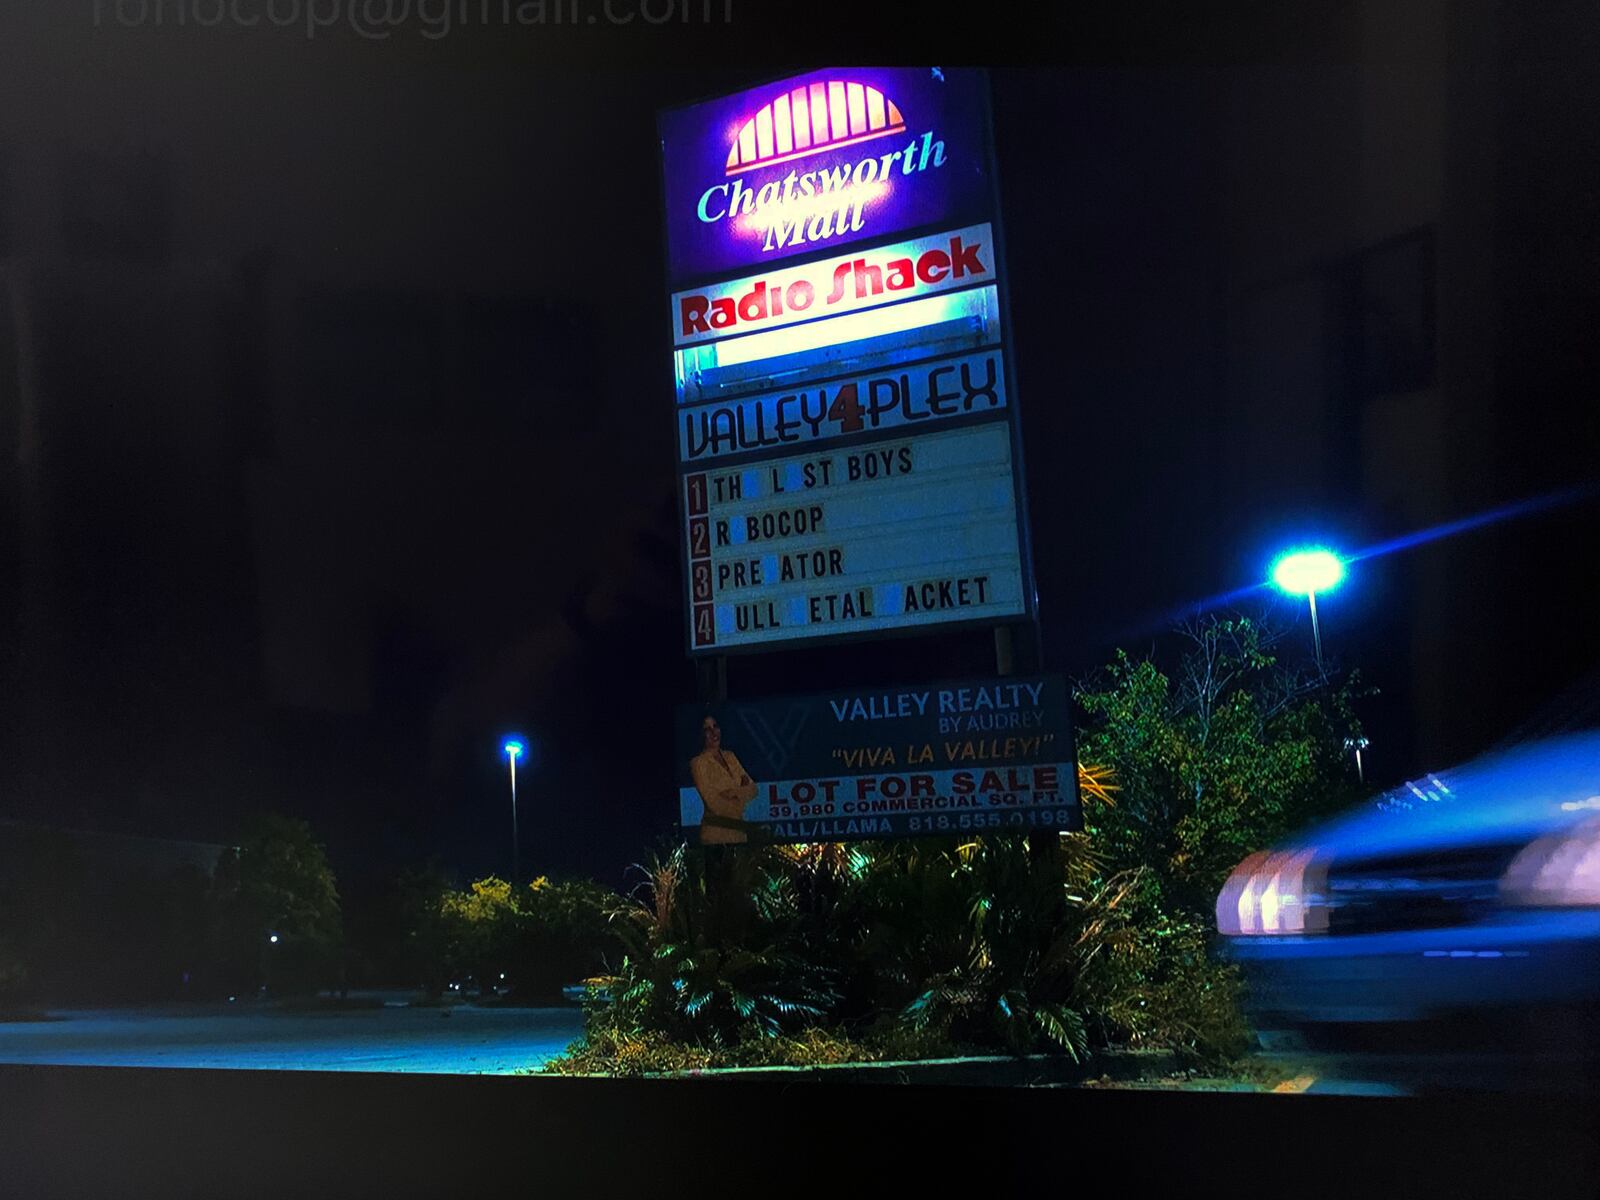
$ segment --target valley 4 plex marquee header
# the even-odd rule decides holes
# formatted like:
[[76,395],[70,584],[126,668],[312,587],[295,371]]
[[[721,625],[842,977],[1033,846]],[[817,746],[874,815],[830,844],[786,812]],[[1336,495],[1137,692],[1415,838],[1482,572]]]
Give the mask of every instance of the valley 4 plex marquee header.
[[1006,325],[1004,257],[999,243],[986,79],[981,71],[952,68],[836,68],[816,71],[664,114],[661,119],[674,367],[676,432],[690,653],[720,654],[820,639],[1019,619],[1033,615],[1015,399]]

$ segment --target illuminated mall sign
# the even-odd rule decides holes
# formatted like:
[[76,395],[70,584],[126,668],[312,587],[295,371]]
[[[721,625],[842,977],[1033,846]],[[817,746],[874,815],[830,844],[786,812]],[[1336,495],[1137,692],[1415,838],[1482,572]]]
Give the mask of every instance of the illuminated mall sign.
[[670,295],[688,651],[698,655],[769,649],[802,642],[1014,621],[1033,613],[1015,403],[1004,316],[1005,271],[992,192],[986,90],[981,73],[965,69],[821,70],[670,114],[662,122],[672,276]]
[[953,68],[843,68],[821,70],[664,114],[660,124],[665,176],[670,273],[675,282],[722,274],[851,243],[883,239],[899,231],[936,224],[956,225],[989,209],[987,95],[980,72]]

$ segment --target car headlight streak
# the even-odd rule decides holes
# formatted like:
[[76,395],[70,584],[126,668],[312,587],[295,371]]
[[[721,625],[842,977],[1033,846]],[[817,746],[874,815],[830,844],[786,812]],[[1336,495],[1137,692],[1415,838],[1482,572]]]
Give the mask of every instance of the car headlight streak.
[[1245,859],[1232,873],[1219,896],[1216,909],[1218,931],[1228,935],[1321,933],[1327,929],[1327,913],[1322,898],[1327,866],[1317,861],[1315,848],[1291,851],[1259,852]]
[[1600,905],[1600,819],[1592,819],[1561,833],[1539,837],[1516,855],[1501,881],[1501,896],[1508,903],[1523,906],[1547,906],[1560,907]]

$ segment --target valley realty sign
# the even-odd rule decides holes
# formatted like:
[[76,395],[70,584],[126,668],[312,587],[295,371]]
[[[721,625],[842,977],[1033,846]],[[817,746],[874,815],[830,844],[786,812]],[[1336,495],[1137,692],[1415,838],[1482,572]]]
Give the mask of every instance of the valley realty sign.
[[679,707],[677,718],[680,824],[703,841],[805,841],[1082,828],[1066,684],[1057,675],[986,679]]

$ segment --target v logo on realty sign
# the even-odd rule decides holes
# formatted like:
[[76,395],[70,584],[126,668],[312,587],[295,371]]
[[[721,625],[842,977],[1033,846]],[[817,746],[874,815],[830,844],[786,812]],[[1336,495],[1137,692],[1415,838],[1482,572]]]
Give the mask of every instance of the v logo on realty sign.
[[755,744],[757,751],[770,766],[772,772],[781,774],[787,770],[797,745],[811,714],[811,708],[804,704],[796,703],[790,705],[778,721],[776,730],[771,721],[776,714],[770,711],[773,706],[760,707],[746,706],[738,709],[738,717]]

